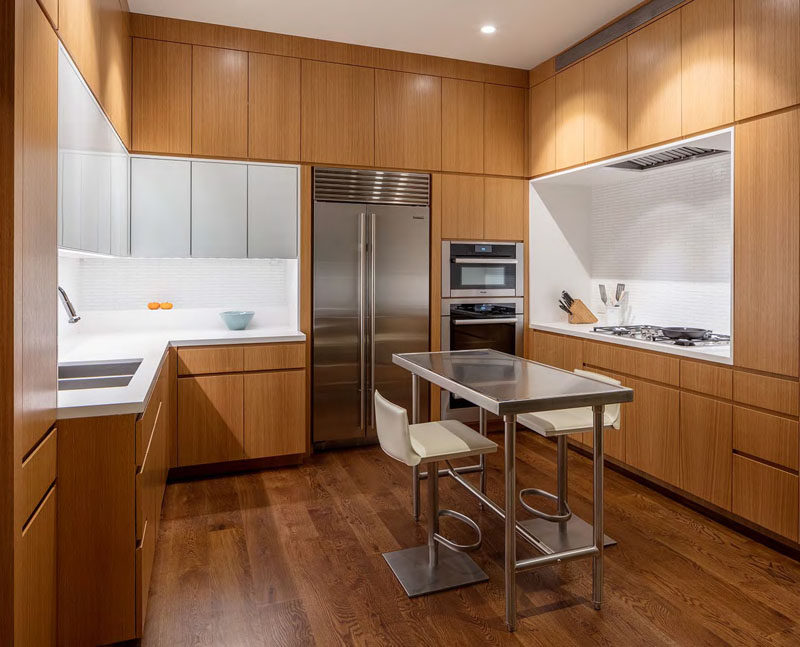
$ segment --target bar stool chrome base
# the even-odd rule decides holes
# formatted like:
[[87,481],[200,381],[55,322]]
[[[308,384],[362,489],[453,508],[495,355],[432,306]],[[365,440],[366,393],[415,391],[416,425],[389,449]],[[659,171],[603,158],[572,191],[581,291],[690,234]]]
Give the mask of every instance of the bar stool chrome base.
[[415,547],[391,552],[383,553],[384,558],[396,576],[409,598],[415,597],[477,583],[488,581],[488,576],[466,553],[447,550],[439,551],[437,564],[431,568],[429,561],[429,547],[425,545]]
[[[540,518],[531,519],[517,522],[535,537],[555,552],[560,552],[592,545],[594,544],[593,526],[574,515],[566,522],[554,522]],[[616,545],[617,541],[604,534],[604,547]]]

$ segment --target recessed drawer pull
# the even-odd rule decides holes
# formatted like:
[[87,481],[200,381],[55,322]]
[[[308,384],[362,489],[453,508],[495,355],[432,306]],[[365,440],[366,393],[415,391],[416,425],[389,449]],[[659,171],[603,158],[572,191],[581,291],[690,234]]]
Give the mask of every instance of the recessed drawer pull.
[[453,325],[461,326],[468,325],[480,325],[503,324],[517,324],[517,317],[510,317],[508,318],[473,319],[461,319],[452,321]]

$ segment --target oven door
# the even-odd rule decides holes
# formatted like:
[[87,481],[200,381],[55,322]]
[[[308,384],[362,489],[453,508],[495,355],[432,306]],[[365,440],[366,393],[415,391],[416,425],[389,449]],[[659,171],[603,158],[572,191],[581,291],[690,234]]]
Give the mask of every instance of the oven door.
[[451,297],[511,296],[517,296],[517,287],[518,263],[517,259],[496,259],[464,257],[456,257],[451,259],[450,266],[450,273],[449,293]]

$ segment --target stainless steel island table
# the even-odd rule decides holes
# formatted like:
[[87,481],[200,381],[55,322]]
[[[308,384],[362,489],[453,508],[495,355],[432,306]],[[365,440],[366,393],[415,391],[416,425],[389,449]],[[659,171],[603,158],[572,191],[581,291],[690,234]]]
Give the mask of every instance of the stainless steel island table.
[[[505,502],[503,508],[451,468],[447,473],[505,521],[505,578],[506,624],[510,632],[516,629],[516,572],[543,565],[578,558],[591,557],[593,561],[593,604],[598,610],[602,603],[604,534],[603,525],[603,410],[605,405],[633,401],[632,389],[613,385],[493,350],[455,351],[393,354],[393,363],[412,372],[412,422],[419,422],[419,378],[424,379],[502,418],[504,426]],[[515,462],[516,416],[523,413],[587,407],[593,408],[593,544],[557,552],[534,536],[516,520],[516,477]],[[535,547],[542,555],[520,560],[516,558],[516,535]]]

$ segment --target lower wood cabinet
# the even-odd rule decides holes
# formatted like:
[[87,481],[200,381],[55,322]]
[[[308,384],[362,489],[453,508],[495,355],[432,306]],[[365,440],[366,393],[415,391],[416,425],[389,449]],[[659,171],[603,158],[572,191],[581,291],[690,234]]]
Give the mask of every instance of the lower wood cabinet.
[[290,370],[248,374],[244,375],[244,405],[245,413],[244,446],[245,458],[255,458],[296,454],[304,453],[306,447],[305,370]]
[[737,454],[733,456],[733,488],[732,511],[738,515],[794,541],[798,541],[798,475],[751,459]]

